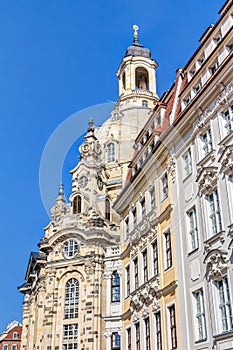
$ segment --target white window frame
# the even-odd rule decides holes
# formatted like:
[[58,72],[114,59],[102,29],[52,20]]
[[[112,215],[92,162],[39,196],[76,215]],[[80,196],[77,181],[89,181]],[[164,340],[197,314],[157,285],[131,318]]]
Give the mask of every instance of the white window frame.
[[116,159],[116,146],[115,142],[111,141],[107,143],[106,148],[106,159],[107,163],[114,162]]
[[[163,348],[163,321],[162,317],[163,317],[161,310],[162,309],[158,309],[157,311],[153,313],[153,328],[155,331],[152,335],[155,347],[155,350],[162,350]],[[160,341],[161,339],[160,347],[157,346],[157,337],[158,331],[157,327],[156,316],[159,312],[160,316],[160,332],[161,336]]]
[[153,186],[149,189],[150,205],[150,210],[151,210],[155,209],[156,205],[155,190],[155,186]]
[[195,334],[195,340],[198,341],[203,341],[207,339],[207,334],[206,319],[205,310],[204,295],[203,290],[204,289],[200,288],[197,290],[192,292],[193,298],[194,321],[195,329],[194,328]]
[[227,135],[232,131],[233,131],[233,105],[232,105],[227,108],[227,109],[222,112],[223,125],[224,129],[224,134]]
[[[130,296],[131,288],[131,280],[130,275],[131,277],[130,272],[131,268],[130,264],[129,264],[125,266],[125,271],[124,269],[125,273],[125,298],[128,298]],[[129,293],[128,290],[128,276],[129,278]],[[129,277],[127,272],[128,271],[129,268]]]
[[188,239],[189,251],[191,252],[199,248],[199,236],[198,231],[197,218],[196,207],[194,206],[186,212],[187,222]]
[[73,345],[77,343],[78,345],[79,332],[78,323],[73,323],[75,324],[69,324],[63,325],[63,336],[62,345],[62,349],[65,349],[65,346],[67,346],[66,350],[71,349],[67,347],[71,344],[73,344]]
[[220,205],[218,191],[216,188],[212,193],[206,196],[207,197],[208,207],[208,227],[209,237],[211,237],[218,233],[222,231],[222,222]]
[[204,157],[208,155],[213,149],[213,142],[211,128],[209,127],[200,135],[201,147],[201,153],[202,157]]
[[[217,302],[216,304],[217,308],[216,313],[217,319],[217,323],[219,328],[219,332],[221,333],[229,331],[233,329],[233,320],[232,307],[230,297],[231,293],[230,292],[230,288],[227,276],[224,277],[224,278],[216,282],[215,283],[216,290],[217,296]],[[225,326],[224,324],[225,321]]]
[[161,177],[160,181],[161,185],[161,202],[167,199],[169,195],[169,191],[168,178],[168,174],[166,171]]
[[[178,328],[177,315],[177,310],[175,300],[174,300],[166,304],[166,309],[167,327],[167,331],[168,345],[168,349],[174,350],[172,349],[178,349],[178,336],[177,332]],[[175,309],[175,313],[176,329],[176,348],[172,347],[171,331],[170,314],[170,309],[173,305]]]

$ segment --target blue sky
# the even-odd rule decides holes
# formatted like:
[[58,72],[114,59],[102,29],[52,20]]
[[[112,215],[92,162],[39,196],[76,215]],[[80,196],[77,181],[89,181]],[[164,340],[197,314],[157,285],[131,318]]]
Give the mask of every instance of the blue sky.
[[[183,66],[198,46],[198,40],[207,27],[218,19],[218,11],[224,3],[219,0],[192,0],[188,1],[154,0],[135,1],[79,0],[0,0],[0,110],[1,126],[0,130],[1,168],[0,177],[1,199],[0,203],[1,217],[0,272],[1,283],[0,294],[0,331],[13,319],[22,320],[22,296],[16,288],[23,283],[30,251],[38,251],[37,245],[49,220],[40,195],[39,172],[42,154],[46,144],[54,130],[67,118],[80,110],[111,101],[116,101],[118,92],[117,79],[115,74],[127,47],[131,44],[133,37],[132,25],[136,23],[140,27],[139,40],[145,46],[150,48],[159,65],[157,75],[159,96],[174,82],[176,69]],[[70,176],[68,172],[77,162],[76,144],[68,152],[62,172],[68,198],[70,191]],[[48,176],[47,189],[52,192],[55,201],[59,182],[55,175],[54,179]],[[88,116],[80,119],[80,123],[77,127],[77,140],[86,128]],[[59,146],[54,155],[54,163],[59,152]]]

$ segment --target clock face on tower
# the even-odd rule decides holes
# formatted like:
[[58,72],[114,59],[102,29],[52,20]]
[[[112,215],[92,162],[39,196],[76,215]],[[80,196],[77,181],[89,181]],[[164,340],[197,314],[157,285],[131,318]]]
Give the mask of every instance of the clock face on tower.
[[87,153],[89,151],[90,147],[88,143],[84,143],[81,147],[81,151],[84,153]]
[[64,256],[67,258],[71,258],[75,256],[78,253],[79,247],[77,240],[73,239],[69,239],[64,243],[63,250]]

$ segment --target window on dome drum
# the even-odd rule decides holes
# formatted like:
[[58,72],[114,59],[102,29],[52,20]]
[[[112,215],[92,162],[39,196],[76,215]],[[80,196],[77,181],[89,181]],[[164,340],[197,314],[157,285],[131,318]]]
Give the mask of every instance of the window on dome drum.
[[134,268],[134,285],[135,289],[137,289],[139,285],[138,274],[138,258],[136,258],[133,260]]
[[148,280],[148,270],[147,255],[147,249],[142,252],[143,264],[143,282],[147,282]]
[[227,134],[231,132],[233,129],[233,105],[229,107],[223,114],[224,122],[225,120],[224,126],[227,132]]
[[110,221],[110,202],[108,198],[106,198],[105,203],[105,218]]
[[154,275],[157,275],[159,272],[158,255],[158,244],[157,239],[152,243],[153,259],[153,269]]
[[184,153],[183,158],[184,165],[185,177],[186,177],[192,173],[192,159],[191,152],[190,148]]
[[116,271],[115,270],[112,274],[111,283],[111,301],[114,302],[119,302],[120,300],[120,276],[118,272]]
[[18,332],[14,332],[13,335],[13,339],[18,339]]
[[206,339],[206,321],[204,304],[203,291],[202,289],[201,289],[197,291],[193,293],[193,294],[195,301],[195,327],[196,339],[197,341]]
[[228,331],[233,329],[232,307],[231,304],[229,286],[227,277],[223,278],[223,279],[216,282],[216,285],[218,293],[218,315],[220,327],[220,331],[223,332]]
[[66,258],[71,258],[75,256],[78,251],[78,242],[74,239],[69,239],[71,240],[67,240],[64,244],[64,254]]
[[198,230],[197,225],[196,210],[194,206],[192,209],[187,212],[188,226],[189,237],[190,247],[191,252],[199,247]]
[[221,215],[219,203],[218,192],[216,189],[214,192],[207,196],[207,198],[209,205],[209,229],[210,236],[212,236],[221,231],[222,230]]
[[81,213],[82,205],[82,199],[80,195],[78,195],[74,197],[73,202],[73,212],[74,214]]
[[168,199],[168,176],[166,172],[163,177],[161,179],[161,183],[162,197],[162,201],[166,199],[167,197]]
[[171,305],[173,306],[168,307],[169,314],[170,326],[170,335],[171,345],[171,349],[177,349],[177,343],[176,326],[176,318],[175,309],[175,305]]
[[135,326],[136,340],[135,338],[136,342],[136,350],[140,350],[140,324],[138,321],[135,325]]
[[69,350],[78,349],[78,324],[69,324],[63,326],[63,345],[62,350]]
[[115,145],[112,141],[111,143],[108,143],[107,148],[107,161],[108,163],[111,162],[115,161]]
[[164,233],[165,243],[165,256],[166,260],[165,261],[165,269],[172,267],[172,252],[171,239],[171,235],[170,230]]
[[144,321],[145,325],[145,341],[146,345],[145,349],[148,350],[150,350],[150,321],[148,316]]
[[205,156],[210,153],[213,149],[212,138],[211,130],[209,129],[207,129],[201,136],[202,145],[203,155],[204,156]]
[[123,72],[122,79],[122,83],[124,90],[126,87],[126,83],[125,72]]
[[127,350],[132,350],[131,339],[131,328],[127,328],[126,333],[127,331]]
[[156,350],[162,350],[162,336],[161,319],[161,315],[160,311],[155,314],[155,315],[156,335],[156,343],[157,347]]
[[113,332],[111,336],[111,350],[119,350],[121,346],[121,338],[118,332]]
[[135,71],[135,89],[148,90],[149,90],[149,83],[148,72],[145,68],[141,67],[137,67]]
[[78,318],[79,304],[79,282],[77,279],[73,278],[72,278],[66,283],[65,292],[65,299],[64,318],[66,319]]
[[148,107],[148,101],[144,100],[142,102],[142,107]]

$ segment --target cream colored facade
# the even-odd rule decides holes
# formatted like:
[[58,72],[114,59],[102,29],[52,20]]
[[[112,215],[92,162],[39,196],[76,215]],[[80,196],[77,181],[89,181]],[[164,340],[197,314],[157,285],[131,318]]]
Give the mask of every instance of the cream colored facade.
[[52,212],[51,219],[39,244],[39,252],[32,252],[26,274],[26,283],[18,288],[24,293],[23,316],[22,350],[64,350],[69,349],[100,350],[226,350],[233,349],[233,293],[233,228],[233,179],[232,153],[233,115],[233,60],[232,56],[233,40],[233,3],[227,0],[219,12],[219,20],[204,33],[200,40],[200,46],[183,68],[178,69],[174,83],[159,100],[156,89],[156,63],[148,49],[139,44],[136,28],[133,44],[128,47],[117,72],[119,84],[119,97],[110,118],[98,129],[91,117],[85,139],[80,148],[80,161],[72,171],[72,192],[67,204],[64,197],[62,184]]

